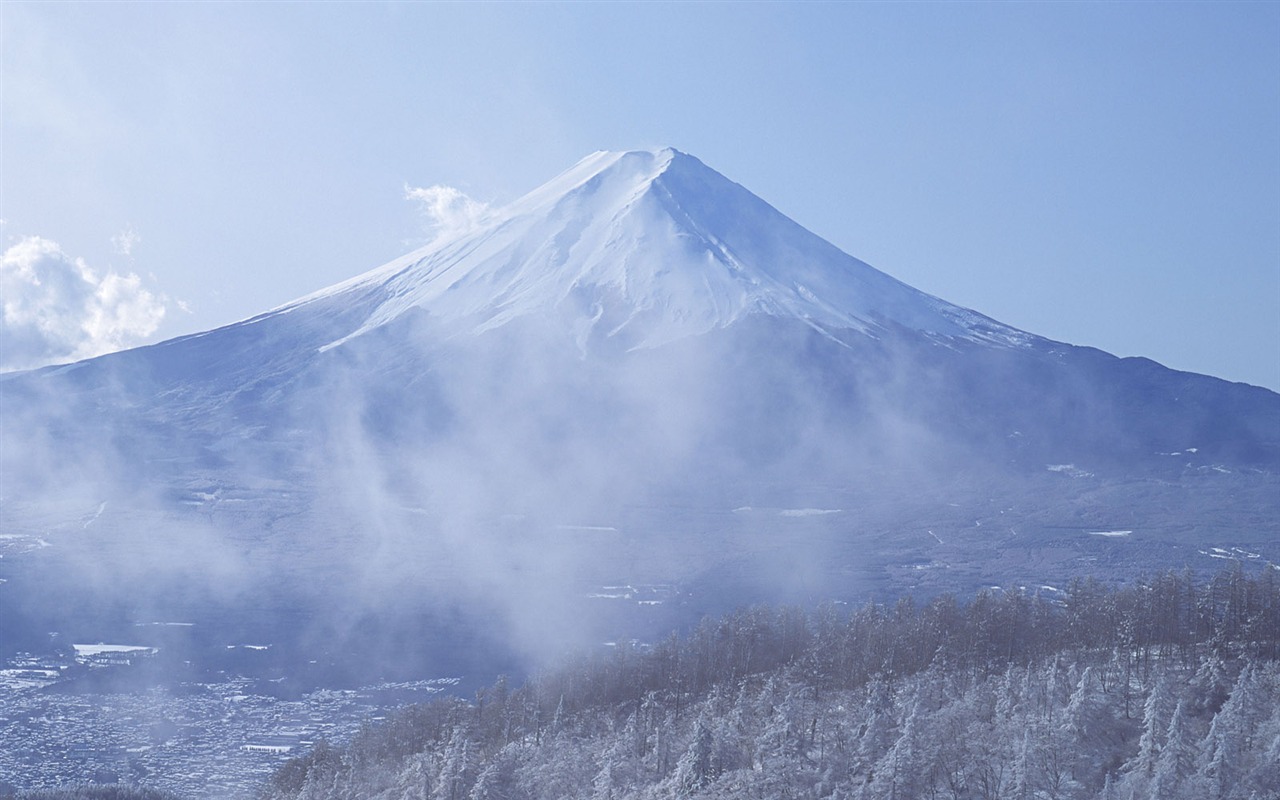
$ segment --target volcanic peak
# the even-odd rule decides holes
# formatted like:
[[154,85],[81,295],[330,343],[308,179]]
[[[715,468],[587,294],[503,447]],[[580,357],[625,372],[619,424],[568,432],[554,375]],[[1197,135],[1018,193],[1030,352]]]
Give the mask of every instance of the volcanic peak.
[[520,318],[547,318],[577,331],[580,339],[604,335],[631,347],[651,347],[734,324],[747,315],[761,314],[798,319],[823,331],[853,330],[875,336],[893,325],[944,338],[961,337],[1011,345],[1023,345],[1034,337],[909,287],[839,250],[692,156],[671,148],[654,150],[593,153],[562,174],[505,207],[489,212],[475,229],[449,235],[376,270],[285,307],[282,312],[343,295],[369,309],[365,322],[333,345],[388,323],[415,308],[427,311],[451,336],[481,333]]

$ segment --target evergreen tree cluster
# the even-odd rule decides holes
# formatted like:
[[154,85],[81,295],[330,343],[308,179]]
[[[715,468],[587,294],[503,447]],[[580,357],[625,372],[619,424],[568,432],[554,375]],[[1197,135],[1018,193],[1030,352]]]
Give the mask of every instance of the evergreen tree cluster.
[[286,763],[263,792],[263,800],[479,800],[695,798],[814,798],[1060,800],[1280,800],[1280,578],[1270,566],[1256,577],[1234,568],[1199,584],[1190,573],[1169,573],[1116,590],[1082,579],[1062,593],[985,592],[964,606],[946,595],[920,607],[907,598],[890,607],[872,604],[845,614],[831,606],[810,615],[795,609],[752,608],[702,625],[689,635],[646,648],[620,646],[607,656],[585,657],[514,689],[501,679],[470,702],[455,697],[403,710],[340,748],[321,743],[311,753]]

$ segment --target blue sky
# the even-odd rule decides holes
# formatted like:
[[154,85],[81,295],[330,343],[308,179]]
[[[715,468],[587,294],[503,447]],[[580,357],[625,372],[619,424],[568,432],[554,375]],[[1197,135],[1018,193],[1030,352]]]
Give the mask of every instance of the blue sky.
[[[595,150],[671,145],[691,153],[850,253],[925,291],[1051,338],[1280,389],[1280,3],[540,4],[34,3],[2,2],[0,217],[3,221],[5,309],[40,327],[54,357],[67,357],[227,324],[377,266],[426,239],[426,220],[405,189],[446,183],[490,204],[512,200]],[[35,268],[62,271],[63,283],[34,283]]]

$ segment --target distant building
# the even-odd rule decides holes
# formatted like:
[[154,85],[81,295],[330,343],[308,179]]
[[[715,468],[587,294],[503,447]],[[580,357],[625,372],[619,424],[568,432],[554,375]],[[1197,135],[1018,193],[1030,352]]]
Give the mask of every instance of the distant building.
[[255,739],[241,746],[242,751],[276,754],[287,754],[302,744],[299,736],[263,736]]
[[136,660],[152,656],[158,652],[157,648],[145,646],[102,644],[73,644],[77,662],[93,667],[106,666],[129,666]]

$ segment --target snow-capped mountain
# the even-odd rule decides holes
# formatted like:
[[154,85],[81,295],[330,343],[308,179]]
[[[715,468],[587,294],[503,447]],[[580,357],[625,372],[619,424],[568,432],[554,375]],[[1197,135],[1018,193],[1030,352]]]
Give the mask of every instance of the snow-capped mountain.
[[354,336],[398,318],[412,308],[425,309],[456,333],[477,333],[526,316],[557,314],[581,333],[618,337],[637,347],[654,347],[680,338],[725,328],[753,313],[799,319],[820,328],[871,332],[888,324],[945,337],[960,337],[1014,344],[1027,341],[1028,335],[913,289],[847,255],[795,223],[746,190],[678,150],[595,153],[527,196],[489,215],[477,229],[435,243],[358,278],[286,306],[282,312],[304,309],[316,302],[338,298],[367,304],[371,311]]
[[[12,631],[45,632],[66,626],[63,594],[122,617],[159,614],[176,592],[194,617],[279,627],[246,609],[323,608],[325,637],[400,642],[389,608],[425,613],[453,646],[477,629],[459,620],[497,619],[492,635],[528,652],[627,626],[652,629],[699,612],[755,600],[857,598],[885,589],[930,592],[1013,582],[1051,585],[1081,574],[1118,577],[1169,566],[1280,562],[1280,394],[1037,337],[913,289],[840,251],[690,155],[667,150],[595,154],[505,208],[374,271],[232,326],[79,363],[1,377],[0,506],[3,518],[0,600]],[[97,599],[123,586],[146,588],[146,600],[102,605]]]

